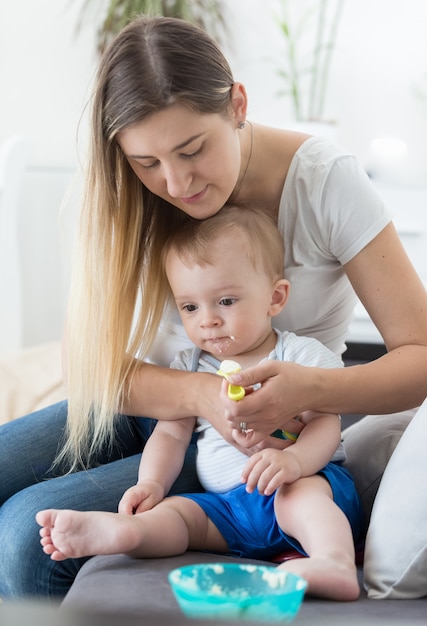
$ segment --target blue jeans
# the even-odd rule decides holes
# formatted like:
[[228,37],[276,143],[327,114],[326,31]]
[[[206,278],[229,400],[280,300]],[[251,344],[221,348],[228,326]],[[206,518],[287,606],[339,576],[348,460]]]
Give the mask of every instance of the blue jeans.
[[[65,595],[82,565],[87,559],[70,559],[56,563],[43,553],[39,540],[39,527],[35,520],[35,514],[40,510],[48,508],[68,508],[80,510],[94,510],[117,511],[118,503],[124,491],[136,482],[141,451],[155,424],[155,419],[118,416],[117,436],[113,447],[100,455],[95,468],[57,477],[50,470],[64,432],[67,414],[67,402],[62,402],[0,426],[0,598],[11,599],[38,597],[57,599]],[[194,442],[188,449],[184,468],[171,491],[177,493],[202,490],[196,478],[195,465],[195,447]]]

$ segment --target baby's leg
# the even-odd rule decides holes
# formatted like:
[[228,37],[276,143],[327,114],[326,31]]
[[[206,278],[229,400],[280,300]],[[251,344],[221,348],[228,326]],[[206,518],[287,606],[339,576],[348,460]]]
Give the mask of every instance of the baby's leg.
[[226,551],[227,545],[217,530],[200,507],[190,499],[175,496],[166,499],[152,509],[141,514],[131,515],[103,512],[85,512],[50,509],[38,512],[35,519],[43,527],[40,531],[42,548],[54,560],[96,555],[125,553],[135,557],[154,558],[181,554],[189,548],[196,549],[200,548]]
[[354,544],[350,525],[344,514],[333,501],[331,489],[328,482],[322,476],[314,476],[301,479],[290,485],[283,485],[276,494],[275,507],[277,520],[283,531],[299,541],[309,557],[289,561],[280,565],[279,568],[288,570],[306,579],[308,583],[308,593],[326,598],[343,601],[357,600],[360,592],[355,561]]

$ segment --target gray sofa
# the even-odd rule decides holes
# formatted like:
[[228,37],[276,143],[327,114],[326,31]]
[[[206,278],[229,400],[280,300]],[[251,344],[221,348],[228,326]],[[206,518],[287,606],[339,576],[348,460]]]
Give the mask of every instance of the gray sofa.
[[[9,602],[0,606],[0,626],[101,626],[205,626],[216,623],[226,626],[236,626],[237,622],[190,619],[182,614],[173,596],[167,581],[167,572],[177,566],[197,562],[218,560],[216,556],[197,553],[188,553],[180,557],[155,560],[140,561],[123,556],[93,558],[83,567],[70,591],[60,606],[36,602]],[[345,603],[333,602],[306,597],[294,622],[295,626],[391,626],[398,623],[407,626],[424,626],[427,622],[427,598],[412,600],[369,600],[364,592],[357,602]],[[247,622],[255,626],[271,626],[272,622]],[[222,561],[230,560],[221,556]]]
[[[172,624],[176,626],[188,623],[201,624],[210,622],[189,620],[181,612],[169,586],[167,575],[170,570],[181,565],[193,563],[219,561],[234,561],[233,557],[203,553],[189,552],[181,556],[171,558],[139,560],[121,556],[100,556],[90,559],[82,568],[61,606],[61,611],[78,611],[84,614],[115,616],[123,615],[136,624]],[[362,591],[359,601],[348,603],[341,603],[306,597],[294,623],[320,626],[324,624],[354,626],[364,624],[375,626],[389,625],[394,623],[411,624],[427,624],[427,596],[419,599],[369,599],[363,587],[362,572],[363,551],[359,556],[358,572]],[[357,475],[357,466],[353,468],[366,513],[370,511],[381,477],[370,472],[374,479],[364,485],[362,475]],[[345,431],[345,441],[350,463],[355,453],[360,451],[360,443],[357,439],[358,429],[350,427],[361,416],[346,416],[342,418]],[[392,450],[400,438],[400,432],[391,428],[389,446]],[[366,459],[378,457],[375,450],[366,449]]]
[[[189,552],[181,556],[172,558],[137,560],[122,556],[100,556],[90,559],[80,571],[73,585],[59,608],[61,619],[57,621],[58,613],[56,609],[51,622],[47,608],[29,611],[32,620],[22,619],[22,623],[32,622],[33,626],[38,626],[37,617],[40,614],[40,625],[47,626],[51,624],[83,626],[100,623],[104,626],[115,624],[134,626],[142,624],[177,626],[190,623],[194,626],[210,622],[205,620],[190,620],[182,614],[169,586],[167,575],[170,570],[178,566],[191,563],[219,561],[233,561],[233,557],[203,553]],[[348,603],[341,603],[306,597],[294,623],[301,625],[311,625],[382,626],[398,623],[412,625],[427,623],[427,595],[421,599],[387,600],[368,599],[363,587],[362,566],[358,565],[359,577],[362,591],[359,601]],[[343,426],[350,468],[353,473],[368,516],[381,478],[373,469],[376,461],[381,468],[384,460],[378,459],[378,451],[373,448],[364,450],[365,463],[372,463],[369,473],[371,479],[368,483],[364,474],[358,475],[357,463],[352,467],[352,458],[358,458],[360,468],[360,441],[351,426],[359,420],[360,416],[343,416]],[[368,353],[359,346],[357,352],[347,353],[348,363],[360,362],[380,355]],[[388,446],[391,453],[399,439],[401,432],[398,427],[394,428],[387,415],[389,437]],[[2,622],[2,616],[7,616],[3,609],[13,612],[14,606],[2,606],[0,610],[0,624],[20,624],[19,619]],[[25,614],[26,606],[19,606],[16,611]],[[398,507],[403,501],[401,496],[397,501]]]
[[[209,620],[191,620],[182,614],[174,598],[166,576],[170,570],[181,565],[199,562],[232,561],[233,557],[227,557],[203,553],[189,553],[182,556],[155,560],[138,560],[123,556],[107,556],[91,558],[84,566],[62,604],[61,611],[76,611],[84,614],[124,616],[130,619],[135,618],[135,624],[166,624],[176,626],[183,624],[208,624]],[[357,602],[345,603],[335,602],[306,597],[294,622],[299,625],[313,625],[319,626],[323,624],[381,626],[399,623],[407,625],[427,624],[427,597],[413,600],[368,600],[363,589],[360,598]],[[360,581],[362,574],[361,566],[359,567]],[[128,622],[123,621],[123,626]]]

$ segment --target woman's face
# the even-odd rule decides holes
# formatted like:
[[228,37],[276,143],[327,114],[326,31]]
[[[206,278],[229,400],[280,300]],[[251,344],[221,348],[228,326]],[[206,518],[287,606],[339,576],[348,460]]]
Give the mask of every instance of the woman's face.
[[239,137],[235,121],[217,114],[203,114],[194,112],[182,104],[176,104],[151,115],[140,123],[122,130],[118,136],[118,142],[135,174],[150,191],[196,219],[203,219],[216,214],[227,201],[235,186],[239,174],[241,158]]

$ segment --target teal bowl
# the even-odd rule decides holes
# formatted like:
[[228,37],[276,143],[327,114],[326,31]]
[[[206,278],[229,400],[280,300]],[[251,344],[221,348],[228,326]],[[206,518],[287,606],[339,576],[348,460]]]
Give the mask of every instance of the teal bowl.
[[296,575],[273,567],[247,564],[211,563],[184,566],[171,571],[168,576],[174,594],[181,609],[187,617],[289,622],[294,619],[301,605],[307,585],[304,579]]

